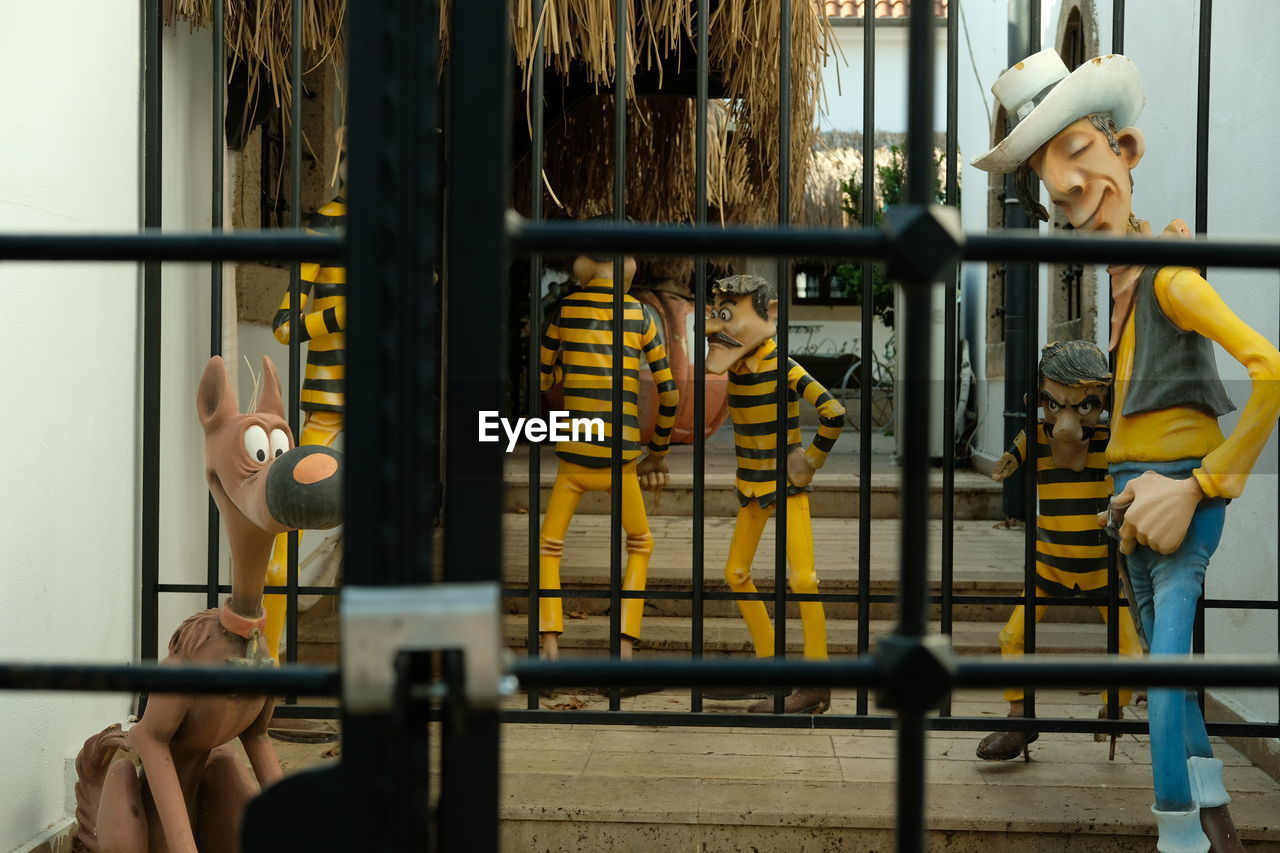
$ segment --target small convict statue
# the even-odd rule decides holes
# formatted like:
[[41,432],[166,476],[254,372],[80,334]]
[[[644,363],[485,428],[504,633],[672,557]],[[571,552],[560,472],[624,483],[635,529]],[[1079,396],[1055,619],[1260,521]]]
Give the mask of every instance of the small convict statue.
[[[777,292],[772,283],[756,275],[734,275],[716,281],[713,287],[714,304],[706,323],[708,346],[705,367],[710,374],[728,374],[729,409],[734,426],[737,461],[736,486],[740,504],[724,573],[733,592],[756,593],[750,572],[764,526],[776,507],[778,408]],[[786,544],[791,592],[810,595],[818,592],[808,494],[815,471],[822,467],[845,423],[845,409],[795,361],[789,359],[786,373],[787,425]],[[802,601],[799,605],[803,634],[803,656],[811,660],[827,659],[825,611],[820,601]],[[742,600],[737,603],[750,632],[757,657],[774,655],[775,633],[762,600]],[[786,713],[822,713],[831,706],[828,688],[802,688],[792,691],[783,704]],[[800,444],[799,401],[801,397],[819,410],[820,426],[812,444],[806,449]],[[766,713],[773,710],[773,701],[766,699],[750,706],[751,712]]]
[[[1098,594],[1108,586],[1108,552],[1106,536],[1096,523],[1097,514],[1106,508],[1111,489],[1105,454],[1110,434],[1109,425],[1099,422],[1108,400],[1112,376],[1106,355],[1091,341],[1075,340],[1052,343],[1043,348],[1039,365],[1039,408],[1043,408],[1035,443],[1038,502],[1035,575],[1038,595],[1061,597]],[[977,747],[977,757],[988,760],[1008,760],[1027,753],[1027,746],[1039,738],[1034,731],[1007,731],[988,734]],[[1002,656],[1023,655],[1025,620],[1024,605],[1018,605],[999,635]],[[1028,455],[1025,432],[1020,432],[993,469],[992,478],[999,482],[1014,474]],[[1139,657],[1143,650],[1129,609],[1119,610],[1119,653]],[[1013,687],[1005,691],[1012,718],[1024,716],[1023,690]],[[1129,705],[1131,690],[1119,690],[1119,706]],[[1036,605],[1035,618],[1039,622],[1049,605]],[[1099,718],[1105,717],[1108,695],[1104,693]],[[1109,608],[1097,607],[1105,622]]]
[[[346,267],[315,263],[302,263],[300,269],[301,286],[298,310],[299,318],[298,340],[308,346],[299,405],[306,415],[298,441],[299,446],[334,447],[344,428],[345,394]],[[337,195],[311,216],[307,229],[313,233],[340,233],[346,229],[346,171],[345,128],[339,128],[337,135],[339,154],[335,176],[338,183]],[[264,599],[267,616],[265,636],[269,653],[278,661],[285,624],[287,600],[285,595],[269,594]],[[266,582],[270,586],[283,586],[287,581],[287,536],[280,535],[274,545]],[[295,333],[291,326],[291,293],[287,289],[273,321],[274,335],[281,344],[288,345]]]
[[[563,601],[558,592],[565,537],[579,502],[585,493],[612,491],[613,436],[622,429],[621,505],[627,560],[622,586],[623,591],[644,591],[653,544],[641,488],[659,491],[667,484],[669,471],[665,461],[679,398],[656,320],[628,292],[637,267],[634,258],[626,257],[623,266],[623,315],[621,324],[614,317],[615,268],[612,256],[577,256],[571,269],[582,287],[563,301],[544,334],[540,350],[541,390],[563,385],[565,408],[573,419],[604,419],[603,436],[588,430],[586,438],[557,442],[558,470],[540,532],[539,585],[544,592],[540,600],[540,636],[543,656],[551,660],[559,657],[559,639],[564,630]],[[647,362],[659,391],[659,408],[654,435],[643,458],[639,424],[640,360]],[[630,659],[641,631],[643,598],[623,598],[621,608],[620,657]],[[612,424],[612,378],[614,370],[614,335],[622,334],[622,424]],[[596,220],[611,221],[609,215]]]

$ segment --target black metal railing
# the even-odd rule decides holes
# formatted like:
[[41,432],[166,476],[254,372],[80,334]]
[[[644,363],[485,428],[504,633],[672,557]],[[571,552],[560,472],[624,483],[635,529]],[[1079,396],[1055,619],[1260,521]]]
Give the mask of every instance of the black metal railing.
[[[789,228],[789,121],[780,119],[779,225],[762,228],[706,226],[707,0],[698,0],[698,217],[694,227],[625,224],[626,82],[615,84],[615,225],[591,227],[540,221],[541,122],[534,123],[533,211],[528,221],[507,213],[506,163],[509,144],[510,67],[505,5],[495,0],[452,5],[452,49],[442,83],[435,78],[434,4],[371,0],[351,9],[351,217],[347,237],[308,237],[298,230],[298,119],[294,119],[293,229],[277,234],[159,234],[159,2],[147,3],[144,34],[144,233],[136,235],[0,235],[0,260],[132,260],[142,264],[143,337],[142,658],[151,659],[158,644],[157,598],[163,592],[218,592],[215,544],[205,584],[162,584],[158,568],[160,263],[164,261],[334,260],[349,266],[350,301],[345,584],[424,583],[434,580],[431,526],[443,508],[444,580],[499,580],[501,561],[501,457],[472,441],[476,410],[501,408],[507,328],[494,318],[507,303],[508,253],[531,257],[531,329],[536,329],[540,254],[569,251],[695,256],[697,335],[703,336],[707,255],[854,258],[863,261],[863,389],[870,389],[870,264],[882,261],[902,284],[904,300],[902,539],[899,591],[895,597],[870,593],[870,397],[864,392],[857,594],[787,594],[785,500],[778,500],[774,592],[753,596],[775,601],[776,658],[768,661],[702,660],[704,602],[753,598],[704,588],[702,356],[696,362],[693,589],[622,593],[618,564],[621,446],[613,445],[610,591],[507,589],[529,601],[529,656],[535,655],[537,602],[546,595],[610,598],[611,657],[618,657],[622,598],[686,598],[693,603],[693,661],[517,661],[522,688],[591,683],[611,688],[609,710],[568,715],[531,707],[502,713],[439,710],[445,725],[438,808],[428,812],[427,729],[413,707],[413,687],[434,677],[415,663],[402,666],[401,713],[345,716],[341,773],[343,801],[292,801],[312,813],[330,806],[348,822],[324,841],[353,838],[350,849],[410,849],[428,839],[440,849],[498,850],[498,722],[503,721],[898,729],[898,850],[924,850],[925,731],[988,729],[990,717],[926,716],[959,688],[1099,686],[1277,686],[1280,660],[1063,658],[958,659],[928,640],[928,606],[940,603],[947,625],[959,603],[1106,605],[1116,614],[1118,591],[1064,603],[1037,596],[1030,581],[1023,596],[953,595],[951,517],[944,518],[942,594],[928,593],[931,300],[935,282],[946,282],[948,380],[956,343],[955,268],[962,261],[1021,263],[1114,261],[1280,268],[1280,241],[1111,239],[1004,233],[948,238],[926,207],[932,197],[934,19],[922,14],[910,19],[908,204],[888,231]],[[287,666],[279,671],[251,672],[144,665],[136,667],[0,664],[0,689],[231,692],[335,696],[342,686],[336,668]],[[781,686],[796,683],[859,689],[856,713],[810,717],[706,713],[697,690],[712,686]],[[803,600],[859,603],[858,658],[819,663],[783,659],[786,603]],[[642,685],[691,688],[689,712],[620,712],[617,688]],[[1012,730],[1142,732],[1142,720],[1002,720]],[[955,22],[948,21],[947,198],[955,201]],[[873,654],[869,644],[869,605],[897,600],[898,628]],[[443,253],[450,340],[464,342],[447,361],[437,327],[437,258]],[[874,87],[867,81],[864,109],[864,211],[870,211]],[[530,580],[535,574],[539,455],[530,459]],[[1276,737],[1280,724],[1210,723],[1210,733]],[[780,379],[785,381],[787,264],[780,259]],[[1034,561],[1034,466],[1027,465],[1027,560]],[[287,587],[291,621],[296,623],[296,596],[325,590],[299,586],[293,548]],[[1278,602],[1210,598],[1208,608],[1278,610]],[[874,73],[874,19],[867,3],[864,64],[870,82]],[[779,406],[779,495],[785,494],[786,409]],[[262,799],[283,798],[315,781],[298,776],[270,789]],[[779,45],[780,93],[787,104],[790,39]],[[613,415],[620,424],[621,360],[615,350]],[[449,95],[445,139],[435,141],[442,92]],[[1204,12],[1201,74],[1207,87],[1208,13]],[[1115,45],[1121,49],[1125,6],[1116,2]],[[1034,395],[1034,345],[1027,346],[1028,391]],[[891,715],[867,713],[871,689]],[[296,111],[302,89],[296,49],[293,88]],[[955,468],[952,440],[943,448],[944,471]],[[443,247],[435,240],[444,210],[450,215]],[[617,68],[626,69],[626,38],[618,38]],[[437,455],[440,432],[452,440],[443,463]],[[437,144],[444,144],[447,174],[437,172]],[[945,474],[943,504],[952,502],[954,478]],[[222,323],[213,321],[210,347],[217,348]],[[294,312],[299,304],[296,273],[290,286]],[[615,317],[622,316],[621,288],[615,288]],[[215,186],[214,232],[222,223]],[[783,2],[783,32],[790,24],[790,4]],[[290,350],[297,383],[296,333]],[[934,251],[921,253],[921,233]]]

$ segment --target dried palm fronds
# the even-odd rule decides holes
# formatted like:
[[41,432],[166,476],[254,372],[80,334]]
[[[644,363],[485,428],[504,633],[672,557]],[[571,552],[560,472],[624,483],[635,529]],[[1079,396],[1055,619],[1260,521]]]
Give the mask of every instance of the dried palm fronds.
[[[695,145],[694,139],[695,105],[691,99],[662,96],[641,96],[628,103],[629,138],[626,155],[627,215],[638,221],[689,222],[696,220]],[[613,211],[612,191],[615,153],[613,137],[614,99],[612,94],[589,97],[560,121],[547,127],[543,174],[547,215],[552,218],[582,218]],[[741,166],[741,161],[731,161],[724,154],[729,136],[727,107],[717,101],[709,104],[708,161],[708,205],[710,219],[734,219],[753,203],[743,191],[746,185],[745,170],[729,171],[729,166]],[[513,205],[525,214],[531,209],[529,163],[526,157],[516,170],[513,189]]]
[[[533,19],[533,0],[510,0],[514,54],[528,93],[536,43],[545,33],[544,66],[566,75],[572,67],[597,87],[611,90],[620,76],[632,104],[628,159],[629,212],[638,219],[685,221],[692,219],[695,179],[693,143],[694,105],[689,99],[636,98],[632,81],[637,69],[683,68],[697,60],[690,47],[697,25],[694,0],[627,0],[627,68],[615,69],[614,0],[545,0],[539,21]],[[713,220],[763,223],[777,219],[780,162],[779,53],[781,23],[777,4],[760,0],[719,0],[708,22],[709,65],[727,96],[713,119],[708,156],[709,197]],[[549,215],[584,215],[612,207],[612,133],[599,130],[613,120],[610,94],[587,102],[564,122],[559,146],[548,135],[547,152],[566,146],[559,166],[548,156],[547,187],[563,206],[550,199]],[[226,40],[230,62],[246,69],[249,105],[266,91],[286,122],[290,110],[291,0],[225,0]],[[792,0],[791,84],[789,188],[791,219],[802,211],[821,82],[821,67],[831,33],[822,11],[806,0]],[[340,61],[346,0],[302,0],[306,67]],[[205,28],[211,23],[212,0],[169,0],[166,18]],[[448,22],[451,0],[441,0],[442,59],[448,56]],[[529,192],[516,181],[516,195]]]
[[[282,111],[287,123],[291,101],[292,0],[224,0],[224,33],[230,72],[238,66],[244,67],[247,83],[247,103],[256,104],[260,93],[269,91],[274,107]],[[302,28],[304,73],[328,62],[339,64],[342,56],[346,0],[302,0]],[[166,0],[165,23],[171,26],[180,18],[196,29],[212,26],[213,0]]]
[[[708,21],[709,67],[723,83],[729,115],[717,151],[709,152],[709,178],[720,217],[735,222],[772,222],[778,215],[778,177],[781,155],[778,130],[780,124],[779,51],[781,24],[778,4],[753,0],[721,0]],[[571,67],[581,68],[593,85],[611,88],[617,78],[613,0],[545,0],[541,19],[533,20],[533,0],[512,0],[511,12],[516,61],[529,92],[536,42],[545,33],[544,66],[567,76]],[[815,134],[814,119],[820,93],[822,63],[831,33],[825,18],[813,3],[797,0],[792,3],[790,132],[790,217],[803,210],[803,187]],[[646,134],[682,135],[692,148],[693,116],[691,103],[683,116],[673,106],[661,120],[638,126],[631,136],[628,185],[637,179],[630,164],[642,175],[650,175],[657,183],[640,183],[636,187],[654,200],[636,203],[649,206],[654,219],[672,221],[688,219],[695,178],[691,156],[669,157],[678,140],[644,140]],[[695,4],[690,0],[627,0],[627,65],[622,74],[628,98],[636,98],[631,82],[638,68],[661,70],[666,62],[678,68],[697,59],[681,53],[696,31]],[[552,177],[547,169],[551,192],[598,200],[596,207],[611,207],[611,181],[583,180],[579,170],[568,173],[577,184],[572,190]],[[566,141],[598,151],[596,144],[575,137]],[[590,169],[596,158],[584,152],[578,159]],[[595,115],[583,122],[599,127]],[[447,26],[442,20],[442,40],[447,40]],[[672,163],[689,163],[689,168],[672,168]]]
[[[848,211],[850,201],[846,194],[846,183],[852,179],[860,189],[862,178],[862,134],[855,132],[826,132],[818,135],[804,192],[804,207],[797,224],[816,227],[860,227],[856,217]],[[879,132],[873,137],[874,151],[873,199],[875,210],[882,210],[886,203],[896,200],[884,198],[882,170],[902,168],[901,151],[905,144],[905,134]],[[937,133],[935,147],[936,181],[940,187],[945,179],[945,136]]]

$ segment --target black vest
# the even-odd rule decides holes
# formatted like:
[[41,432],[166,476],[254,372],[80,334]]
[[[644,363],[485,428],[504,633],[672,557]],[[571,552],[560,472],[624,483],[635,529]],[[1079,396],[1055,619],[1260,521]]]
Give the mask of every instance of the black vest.
[[1180,330],[1160,309],[1154,288],[1156,267],[1146,267],[1139,278],[1134,295],[1135,344],[1132,373],[1127,386],[1122,415],[1128,417],[1152,411],[1181,407],[1198,409],[1218,418],[1235,409],[1224,389],[1217,372],[1211,341],[1198,333]]

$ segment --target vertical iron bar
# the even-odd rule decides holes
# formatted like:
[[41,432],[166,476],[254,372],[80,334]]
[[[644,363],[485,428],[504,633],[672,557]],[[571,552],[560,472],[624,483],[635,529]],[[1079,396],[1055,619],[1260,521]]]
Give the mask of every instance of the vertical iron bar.
[[[778,304],[776,413],[777,417],[775,501],[775,562],[774,585],[775,621],[774,656],[782,658],[786,653],[787,531],[788,503],[787,499],[789,439],[788,405],[790,264],[787,257],[778,257],[776,270]],[[782,0],[779,4],[780,24],[780,42],[778,48],[779,72],[779,104],[778,223],[781,228],[790,225],[791,107],[791,54],[792,0]],[[777,714],[783,711],[787,689],[783,687],[775,692],[774,709]]]
[[[1118,653],[1119,647],[1120,592],[1119,569],[1119,556],[1116,542],[1107,536],[1108,558],[1108,604],[1107,647],[1108,654]],[[1112,53],[1123,54],[1124,48],[1125,8],[1125,0],[1113,0],[1112,41]],[[1119,689],[1112,689],[1109,694],[1107,708],[1109,718],[1118,718],[1121,712],[1119,704]],[[1136,605],[1131,601],[1126,601],[1126,607],[1131,617],[1136,620],[1140,618],[1136,611]],[[1109,353],[1109,367],[1113,377],[1116,373],[1115,353]],[[1108,317],[1110,317],[1112,306],[1112,300],[1108,299]]]
[[1199,0],[1198,54],[1196,160],[1195,233],[1202,234],[1207,232],[1209,120],[1210,116],[1210,79],[1212,0]]
[[[1024,449],[1023,475],[1025,479],[1024,502],[1024,654],[1034,654],[1036,643],[1036,619],[1038,588],[1036,581],[1038,506],[1038,472],[1039,458],[1038,435],[1038,396],[1039,302],[1037,269],[1026,277],[1026,312],[1025,387],[1026,401],[1024,427],[1025,442]],[[1035,717],[1035,690],[1027,686],[1024,691],[1024,716]]]
[[[301,227],[302,190],[301,174],[302,128],[301,109],[303,94],[302,67],[302,1],[293,0],[291,7],[290,131],[289,135],[290,169],[290,225],[295,231]],[[289,424],[296,441],[301,438],[300,407],[301,362],[300,307],[300,264],[295,259],[290,266]],[[287,538],[286,653],[286,663],[297,663],[298,624],[298,558],[299,532],[290,531]]]
[[[432,657],[425,653],[401,654],[396,660],[395,702],[391,717],[394,741],[404,745],[404,756],[389,770],[394,779],[394,787],[407,807],[395,816],[398,820],[393,828],[394,850],[434,850],[434,840],[429,833],[424,836],[422,828],[431,826],[430,777],[428,770],[430,762],[430,709],[428,703],[413,696],[412,687],[431,681]],[[441,670],[452,691],[460,686],[462,666],[459,652],[442,654]],[[446,704],[446,726],[450,723],[447,714],[452,708]]]
[[[614,257],[611,404],[612,432],[610,536],[609,540],[611,592],[609,649],[611,658],[618,659],[621,653],[621,603],[622,569],[619,551],[622,535],[622,454],[626,428],[623,416],[623,346],[626,328],[624,295],[625,281],[625,260],[623,254]],[[614,152],[615,156],[614,188],[614,220],[620,224],[625,222],[626,187],[627,93],[629,78],[627,71],[627,42],[630,35],[627,14],[628,0],[615,0]],[[609,710],[620,710],[620,691],[612,687],[609,696]]]
[[[224,182],[224,139],[225,51],[223,0],[213,0],[212,68],[211,157],[211,231],[218,232],[223,230],[224,210],[223,186]],[[216,504],[210,494],[208,501],[207,524],[207,577],[206,607],[212,608],[218,605],[220,523]],[[213,261],[210,272],[210,356],[222,354],[223,298],[223,262]]]
[[[903,359],[905,379],[902,449],[900,619],[895,633],[905,637],[921,638],[926,631],[928,612],[928,567],[930,388],[931,341],[930,326],[933,282],[926,280],[902,281],[905,318]],[[933,197],[935,178],[933,171],[934,51],[934,17],[931,5],[916,3],[909,18],[907,170],[907,203],[913,206],[927,207]],[[923,709],[902,707],[898,712],[896,814],[896,840],[898,853],[923,853],[925,846],[925,725]]]
[[[902,571],[899,633],[919,637],[925,633],[927,618],[928,488],[929,460],[929,369],[932,344],[929,327],[931,282],[902,282],[908,309],[905,326],[906,346],[903,352],[907,385],[904,396],[904,417],[902,457]],[[933,134],[932,123],[934,100],[932,81],[934,68],[932,12],[910,15],[909,43],[907,200],[910,205],[928,206],[933,195]]]
[[[861,657],[869,654],[872,515],[872,408],[874,389],[873,365],[874,305],[873,281],[875,265],[869,258],[861,261],[861,358],[859,368],[859,513],[857,654]],[[863,6],[863,107],[861,228],[874,228],[875,184],[875,123],[875,2],[865,2]],[[868,714],[868,690],[861,686],[857,691],[856,714]]]
[[[344,583],[350,586],[391,584],[395,556],[393,530],[396,512],[395,463],[384,463],[394,446],[394,380],[391,370],[398,367],[389,315],[393,309],[405,234],[397,213],[398,191],[405,188],[395,182],[397,140],[403,132],[401,104],[407,102],[400,67],[405,62],[400,0],[368,0],[347,6],[351,77],[347,267],[350,279],[363,285],[349,290],[346,363]],[[342,771],[360,784],[347,785],[349,817],[342,825],[349,836],[330,846],[344,848],[394,849],[396,785],[388,768],[397,766],[395,714],[356,715],[344,710]],[[291,329],[298,329],[296,316],[291,310]],[[296,292],[291,288],[291,305],[297,306]]]
[[1112,53],[1120,54],[1124,53],[1125,9],[1125,0],[1113,0],[1112,43]]
[[[155,660],[158,649],[159,515],[161,333],[161,268],[159,262],[149,261],[143,264],[143,313],[142,446],[141,591],[140,612],[140,659]],[[144,2],[143,23],[143,106],[144,144],[142,225],[149,229],[159,228],[161,223],[162,89],[162,36],[160,0]]]
[[[1034,655],[1036,640],[1036,601],[1038,591],[1035,581],[1037,516],[1038,448],[1037,414],[1038,406],[1039,306],[1039,267],[1034,267],[1026,277],[1025,350],[1026,404],[1024,427],[1026,437],[1024,465],[1026,484],[1023,495],[1025,524],[1024,532],[1025,566],[1024,653]],[[1027,0],[1029,13],[1027,56],[1041,50],[1040,15],[1040,0]],[[1035,717],[1035,690],[1027,688],[1024,695],[1024,712],[1027,717]]]
[[[531,219],[536,222],[543,218],[543,205],[541,177],[544,155],[544,92],[545,76],[543,67],[545,33],[541,25],[545,0],[534,0],[532,13],[535,30],[535,44],[532,62],[530,105],[531,146],[529,155],[530,165]],[[541,443],[529,441],[528,554],[528,598],[527,655],[532,658],[538,656],[540,636],[540,531]],[[529,417],[537,417],[540,412],[540,353],[542,322],[541,308],[543,259],[541,254],[532,254],[530,259],[528,381]],[[538,707],[538,690],[530,689],[527,699],[527,707],[532,710]]]
[[[705,329],[707,305],[707,273],[705,256],[696,256],[695,261],[695,291],[694,374],[693,379],[694,413],[692,554],[692,657],[697,660],[703,656],[704,634],[704,594],[705,572],[704,553],[705,423],[706,419],[705,400]],[[707,223],[707,174],[709,81],[708,60],[709,38],[708,30],[709,0],[696,0],[697,36],[695,147],[696,225],[702,229]],[[702,693],[695,687],[691,692],[690,707],[693,712],[702,711]],[[668,334],[668,347],[674,335]]]
[[[1207,234],[1208,204],[1208,154],[1210,139],[1210,87],[1212,0],[1199,0],[1197,102],[1195,234]],[[1203,654],[1205,650],[1205,582],[1202,578],[1200,594],[1196,607],[1192,653]],[[1202,714],[1205,702],[1205,689],[1201,685],[1196,689]],[[1207,268],[1200,271],[1207,276]]]
[[[1119,650],[1119,630],[1120,608],[1119,599],[1120,587],[1118,569],[1118,561],[1119,557],[1115,541],[1106,536],[1107,548],[1107,607],[1106,648],[1108,654],[1117,654]],[[1121,713],[1118,699],[1119,689],[1109,689],[1107,696],[1107,719],[1117,719]],[[1110,367],[1113,377],[1115,372],[1114,361],[1114,354],[1112,354]],[[1138,618],[1136,612],[1130,611],[1134,618]]]
[[[500,582],[502,561],[502,454],[475,440],[476,411],[506,409],[508,252],[503,228],[508,198],[508,167],[510,154],[511,50],[507,4],[501,0],[476,0],[453,4],[449,86],[448,149],[449,222],[446,273],[449,340],[465,344],[468,357],[447,360],[448,398],[444,411],[447,422],[445,580]],[[499,729],[497,712],[468,710],[461,727],[443,743],[441,759],[440,850],[498,851],[499,847]],[[427,97],[434,70],[423,67],[421,97]],[[429,32],[434,9],[422,10],[424,32]],[[422,130],[434,137],[434,127]]]
[[[953,619],[955,444],[957,377],[958,265],[948,273],[944,290],[944,369],[943,452],[941,524],[941,598],[940,629],[943,634],[951,635]],[[957,153],[958,148],[958,30],[957,3],[948,5],[946,25],[946,66],[945,205],[959,206]],[[951,697],[947,695],[941,711],[945,717],[951,714]]]

